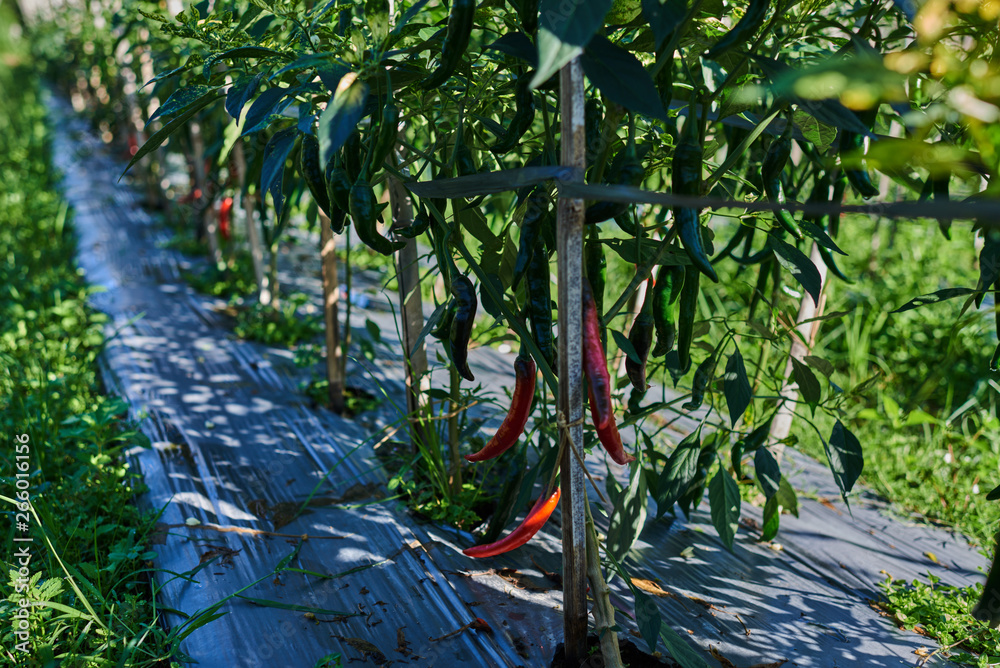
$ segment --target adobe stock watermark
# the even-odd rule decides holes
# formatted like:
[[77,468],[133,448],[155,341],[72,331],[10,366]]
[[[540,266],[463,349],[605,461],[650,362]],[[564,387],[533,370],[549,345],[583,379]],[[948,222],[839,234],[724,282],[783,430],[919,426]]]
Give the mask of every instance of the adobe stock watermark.
[[16,511],[14,515],[15,529],[13,533],[14,548],[11,561],[17,568],[17,576],[14,581],[14,591],[22,596],[18,601],[18,606],[12,617],[12,625],[16,641],[14,650],[25,654],[29,653],[30,641],[29,619],[31,603],[27,596],[31,574],[30,565],[32,558],[31,544],[34,539],[29,535],[30,521],[30,481],[29,477],[30,459],[30,438],[28,434],[19,434],[14,437],[15,449],[15,487]]

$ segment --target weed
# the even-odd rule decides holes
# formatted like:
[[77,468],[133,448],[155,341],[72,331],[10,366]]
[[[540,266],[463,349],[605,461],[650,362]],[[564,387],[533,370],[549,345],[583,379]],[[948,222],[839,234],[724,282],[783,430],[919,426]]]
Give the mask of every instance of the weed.
[[308,342],[323,332],[323,321],[318,315],[299,316],[299,309],[308,302],[309,298],[301,293],[288,297],[279,308],[255,304],[239,312],[234,330],[235,335],[243,339],[257,341],[270,345],[290,347],[302,342]]

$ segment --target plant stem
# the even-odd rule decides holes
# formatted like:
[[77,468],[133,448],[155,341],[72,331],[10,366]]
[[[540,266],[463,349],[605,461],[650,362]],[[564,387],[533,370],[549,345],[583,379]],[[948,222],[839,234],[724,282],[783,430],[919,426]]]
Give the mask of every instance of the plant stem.
[[459,450],[459,427],[458,423],[459,415],[461,378],[454,364],[449,366],[450,384],[448,428],[448,444],[450,453],[449,480],[453,494],[458,494],[462,486],[461,465],[461,458]]
[[586,535],[586,556],[587,576],[589,580],[594,601],[593,612],[596,630],[600,637],[602,656],[605,668],[623,668],[619,647],[617,633],[611,630],[615,625],[615,612],[610,600],[610,589],[603,575],[601,567],[598,539],[589,503],[584,503]]

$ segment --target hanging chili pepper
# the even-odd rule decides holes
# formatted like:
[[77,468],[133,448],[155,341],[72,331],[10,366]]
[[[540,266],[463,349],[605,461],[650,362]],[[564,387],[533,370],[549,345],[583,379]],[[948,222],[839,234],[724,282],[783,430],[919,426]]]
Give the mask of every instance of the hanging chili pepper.
[[[849,168],[843,165],[842,169],[851,185],[860,196],[866,199],[873,197],[879,194],[878,188],[874,186],[867,170],[863,165]],[[839,148],[842,164],[846,155],[860,150],[863,156],[863,146],[864,136],[850,131],[841,130]]]
[[342,166],[339,161],[332,160],[328,166],[326,172],[326,187],[329,201],[331,205],[344,210],[349,208],[350,193],[352,184],[347,169]]
[[331,209],[330,199],[327,190],[324,171],[321,167],[320,151],[319,142],[315,135],[306,133],[302,135],[299,157],[299,166],[300,172],[314,200],[321,211],[328,216]]
[[518,77],[515,86],[515,114],[504,133],[490,150],[495,153],[505,154],[513,150],[524,135],[531,128],[535,115],[534,94],[529,85],[533,73],[527,72]]
[[[783,205],[786,201],[781,182],[781,176],[790,156],[791,150],[791,142],[790,131],[792,124],[788,123],[782,135],[772,141],[763,161],[761,174],[765,193],[772,202]],[[803,235],[791,213],[783,208],[774,212],[775,220],[787,231],[798,239],[802,239]]]
[[[664,64],[656,74],[655,83],[663,109],[669,110],[672,101],[673,81],[673,69],[672,65],[674,57],[674,51],[672,50],[667,56]],[[672,39],[668,38],[663,41],[660,49],[656,50],[656,62],[659,62],[662,56],[662,49],[664,49]]]
[[[621,156],[617,156],[612,162],[613,167],[609,176],[609,182],[625,185],[640,186],[646,173],[633,136],[629,136]],[[625,202],[597,201],[586,208],[584,221],[585,225],[593,225],[619,216],[628,211],[630,204]]]
[[750,0],[746,13],[726,35],[721,39],[705,54],[706,58],[715,60],[737,46],[743,46],[752,39],[765,20],[770,4],[770,0]]
[[480,558],[494,556],[511,551],[527,543],[541,528],[546,523],[558,504],[561,492],[561,488],[557,486],[549,496],[540,496],[521,524],[505,537],[493,543],[474,546],[463,550],[464,555],[475,558]]
[[606,429],[609,422],[614,422],[613,408],[611,397],[611,382],[605,353],[602,343],[599,318],[589,280],[584,279],[582,287],[583,309],[583,367],[590,389],[591,410],[595,427],[599,430]]
[[467,380],[474,382],[475,378],[468,365],[468,348],[471,336],[478,303],[473,283],[466,275],[456,273],[451,279],[451,292],[456,304],[456,310],[451,325],[451,331],[449,340],[452,359],[460,375]]
[[439,87],[449,79],[457,67],[468,46],[474,23],[476,4],[475,0],[453,0],[450,8],[446,34],[443,44],[438,66],[432,74],[425,78],[421,85],[426,91]]
[[690,411],[697,410],[702,405],[705,392],[714,374],[717,361],[716,353],[714,352],[697,367],[694,376],[691,394],[691,399],[683,404],[682,409]]
[[628,338],[639,360],[627,357],[625,364],[627,374],[634,388],[642,394],[647,390],[646,373],[646,364],[654,336],[654,326],[653,305],[655,298],[653,294],[654,290],[651,278],[647,283],[647,287],[641,308],[632,325]]
[[588,389],[592,420],[595,424],[599,441],[611,458],[618,464],[624,466],[635,460],[635,457],[625,452],[622,440],[613,416],[604,427],[597,426],[598,420],[596,409],[600,402],[595,398],[593,386],[589,384]]
[[394,242],[381,235],[378,231],[377,226],[379,218],[377,201],[371,185],[365,180],[360,179],[351,187],[349,201],[349,210],[359,238],[363,243],[373,250],[384,255],[390,255],[405,246],[405,242]]
[[347,174],[349,182],[353,184],[362,176],[363,163],[361,157],[361,139],[359,130],[350,133],[342,149],[343,160],[342,164]]
[[424,233],[429,229],[431,221],[431,217],[428,212],[426,206],[421,202],[418,207],[418,211],[410,225],[394,230],[395,234],[408,239],[412,239]]
[[520,0],[518,7],[518,15],[524,33],[530,36],[534,35],[537,30],[539,11],[538,0]]
[[381,169],[395,146],[398,138],[399,110],[392,98],[391,83],[387,77],[388,94],[382,110],[381,118],[371,151],[371,157],[369,163],[369,175],[374,173]]
[[[830,201],[832,205],[839,207],[843,202],[848,182],[842,169],[834,182],[832,195]],[[839,231],[840,213],[839,209],[834,213],[828,214],[826,227],[831,236],[835,239],[838,235]]]
[[[950,173],[943,176],[931,179],[933,198],[935,202],[946,202],[950,201],[949,189],[950,181]],[[948,218],[939,218],[937,222],[940,230],[943,236],[950,241],[951,237],[950,231],[952,224],[952,219]]]
[[533,359],[522,351],[514,362],[515,376],[515,385],[509,410],[498,430],[484,448],[473,454],[465,455],[466,461],[475,462],[495,458],[517,443],[522,434],[531,412],[536,382],[536,365]]
[[652,310],[657,343],[652,351],[653,357],[658,357],[668,354],[673,348],[676,336],[676,304],[681,292],[685,274],[683,266],[677,265],[662,265],[658,271],[653,288],[653,297]]
[[515,261],[511,285],[512,289],[516,288],[527,269],[535,249],[539,242],[542,225],[548,211],[549,201],[546,187],[542,185],[536,185],[531,191],[526,200],[524,214],[521,225],[518,251]]
[[679,316],[677,342],[679,363],[682,373],[686,373],[690,366],[691,361],[690,356],[691,345],[693,340],[693,331],[697,307],[697,303],[700,287],[700,273],[698,269],[692,266],[685,266],[684,273],[684,279],[679,301]]
[[528,265],[527,276],[527,288],[528,316],[533,338],[544,359],[551,369],[555,371],[555,350],[552,332],[552,315],[550,273],[548,255],[540,248],[533,253]]
[[595,97],[589,97],[585,104],[584,124],[585,128],[585,141],[587,156],[587,163],[591,164],[599,150],[601,142],[601,129],[603,121],[603,113],[600,101]]
[[428,333],[433,337],[439,341],[443,341],[450,336],[451,328],[457,309],[457,303],[454,298],[450,298],[446,306],[440,322]]
[[603,245],[600,241],[596,228],[592,228],[584,247],[586,275],[591,286],[598,316],[602,317],[604,313],[604,303],[607,269],[607,264]]
[[[672,165],[672,186],[674,194],[685,195],[700,195],[703,154],[693,117],[688,117],[684,131],[684,136],[675,147]],[[685,250],[695,267],[715,282],[719,280],[704,249],[701,233],[698,210],[694,208],[674,207],[674,225],[679,229],[679,235]]]

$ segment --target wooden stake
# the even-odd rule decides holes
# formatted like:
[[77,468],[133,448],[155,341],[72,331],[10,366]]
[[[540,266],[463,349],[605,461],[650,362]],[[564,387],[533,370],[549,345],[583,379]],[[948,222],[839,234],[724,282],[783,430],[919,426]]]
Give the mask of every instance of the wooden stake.
[[260,302],[265,305],[271,301],[267,291],[267,280],[265,276],[260,228],[254,219],[254,198],[250,196],[246,181],[247,165],[242,140],[238,140],[235,144],[233,149],[239,187],[247,228],[247,232],[256,284]]
[[321,269],[325,326],[326,368],[330,406],[331,410],[339,414],[343,413],[345,380],[342,366],[339,325],[339,283],[337,261],[335,249],[335,239],[330,224],[330,220],[321,209],[319,214]]
[[[561,462],[564,606],[564,635],[566,666],[578,666],[586,656],[587,621],[585,504],[586,496],[584,472],[569,447],[576,448],[582,460],[583,430],[582,318],[583,245],[584,200],[560,198],[558,202],[557,235],[558,269],[559,347],[559,386],[560,441],[566,445]],[[586,165],[583,72],[578,57],[561,69],[561,164],[575,169],[578,180],[582,180]]]
[[[405,246],[396,254],[397,279],[401,312],[401,334],[406,371],[407,409],[413,433],[419,433],[421,428],[419,419],[422,393],[428,383],[426,349],[422,342],[415,350],[414,345],[424,323],[418,261],[419,255],[415,239],[408,239]],[[413,221],[412,204],[408,192],[396,178],[388,177],[388,186],[393,229],[408,227]]]

